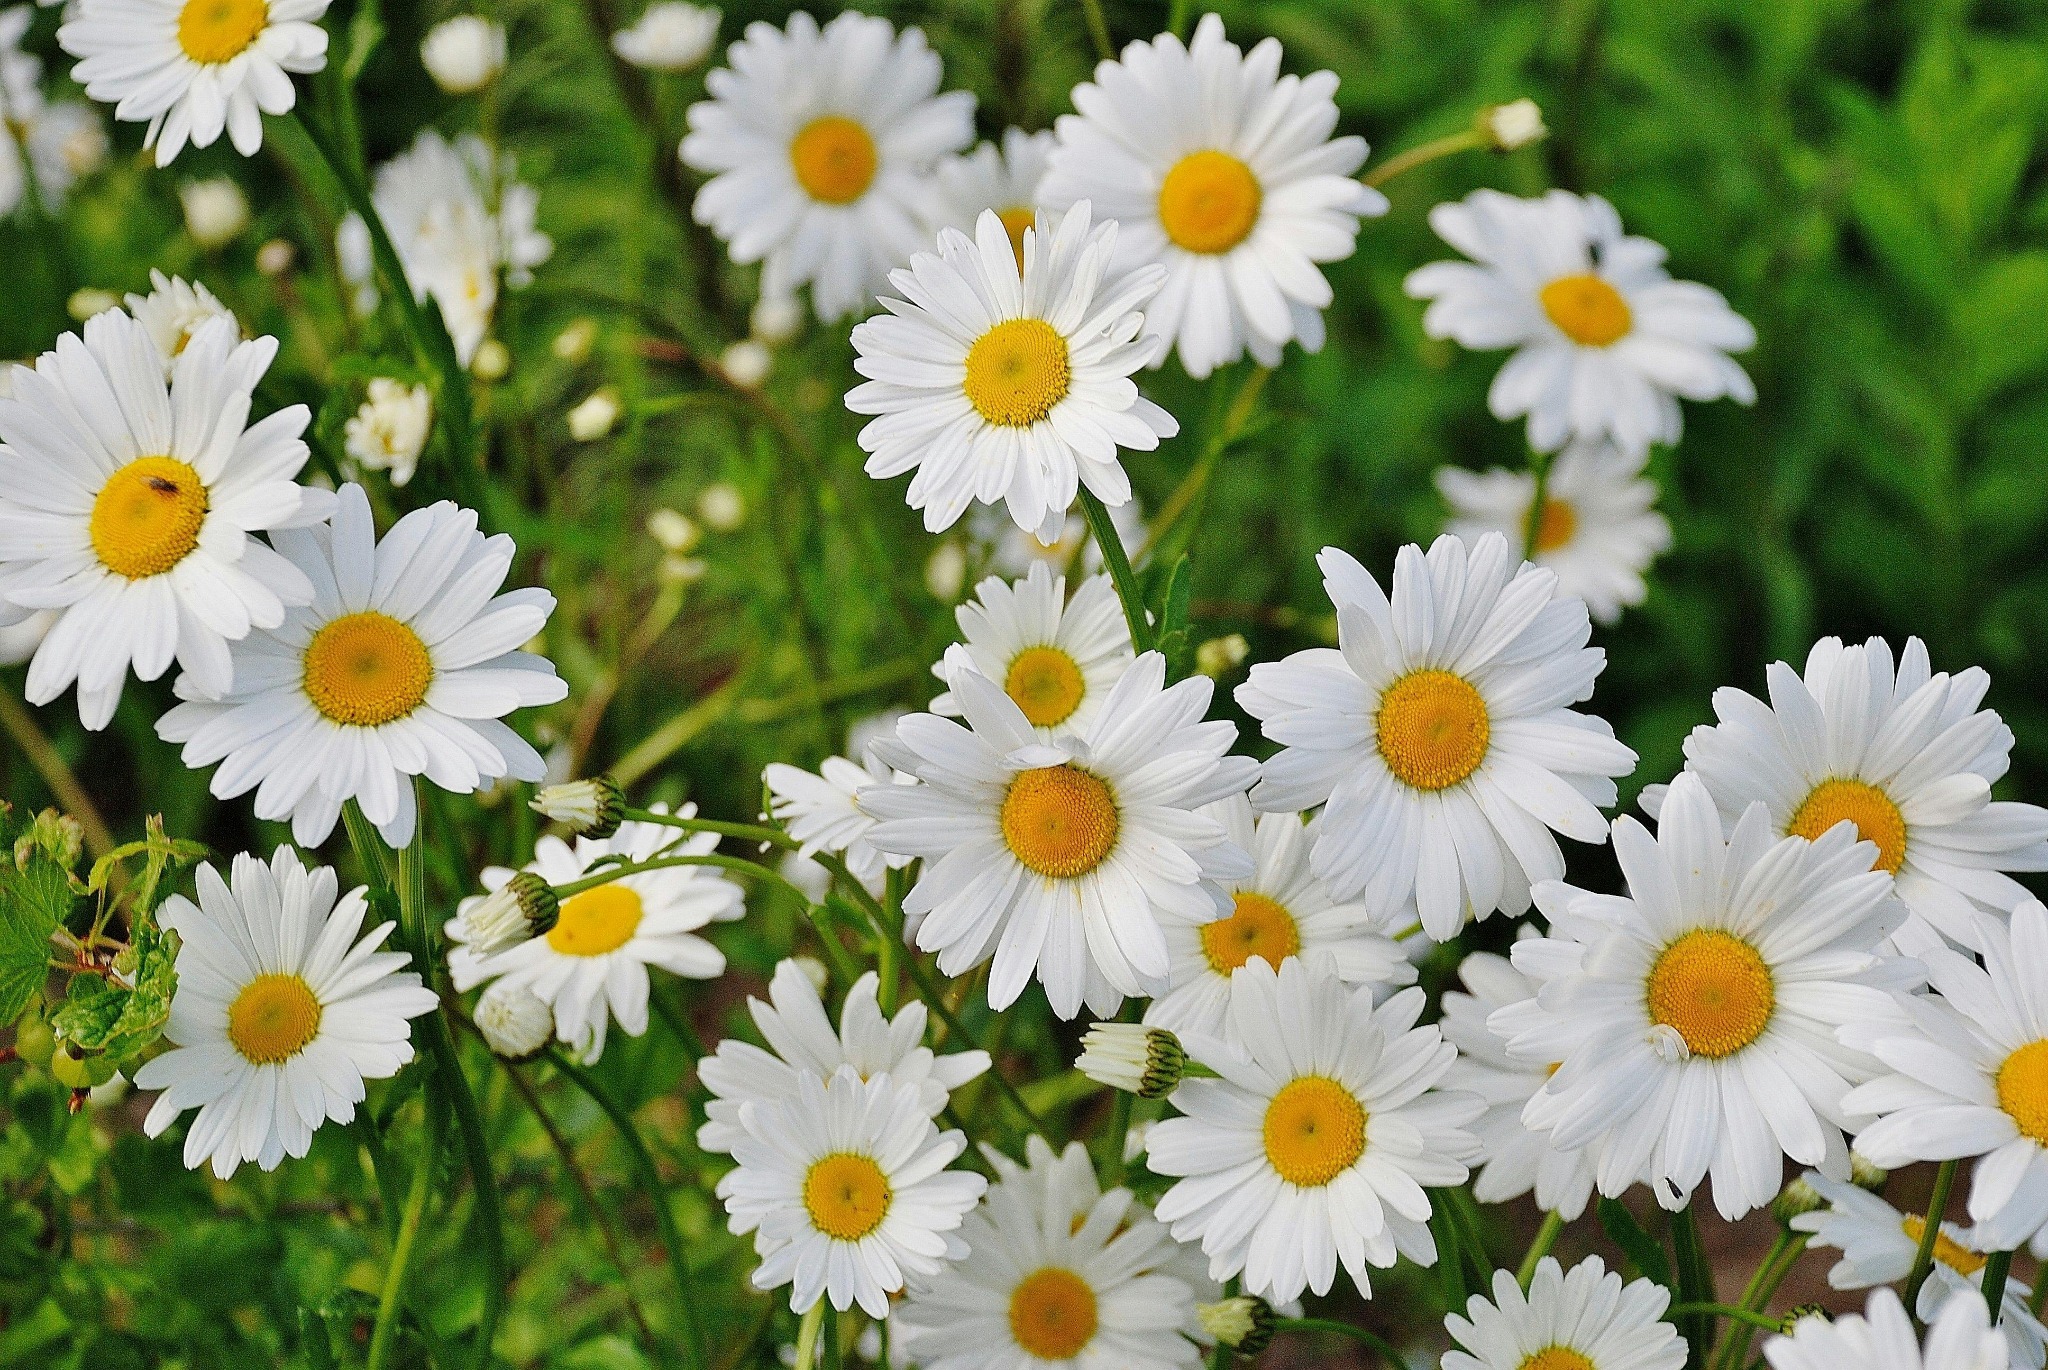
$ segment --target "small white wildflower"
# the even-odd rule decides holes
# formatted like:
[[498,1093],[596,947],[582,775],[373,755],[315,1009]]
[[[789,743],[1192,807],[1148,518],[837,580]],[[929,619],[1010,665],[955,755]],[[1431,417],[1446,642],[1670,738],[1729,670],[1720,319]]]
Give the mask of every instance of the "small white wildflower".
[[952,603],[957,601],[964,587],[967,567],[966,551],[958,541],[947,540],[936,547],[928,559],[924,571],[924,582],[932,596],[943,603]]
[[791,295],[765,295],[753,307],[750,317],[750,325],[753,336],[760,341],[771,346],[789,342],[799,334],[804,320],[804,311],[799,301]]
[[264,242],[257,251],[255,262],[258,272],[267,277],[278,277],[289,271],[296,261],[296,249],[290,241],[282,238],[273,238]]
[[1512,151],[1530,145],[1546,137],[1548,132],[1540,109],[1534,101],[1525,97],[1508,103],[1486,107],[1479,113],[1478,124],[1497,151]]
[[1206,640],[1197,647],[1196,656],[1197,669],[1202,674],[1214,678],[1222,676],[1243,662],[1249,653],[1249,644],[1242,634],[1233,633]]
[[715,43],[721,18],[720,10],[672,0],[660,0],[647,9],[636,24],[612,36],[612,48],[627,63],[649,70],[675,72],[690,70],[703,61]]
[[480,344],[471,364],[471,373],[479,379],[487,381],[499,380],[509,373],[511,362],[510,351],[497,339],[486,339]]
[[578,364],[588,358],[598,337],[598,326],[595,320],[586,317],[574,320],[560,331],[551,342],[550,350],[556,358],[572,364]]
[[234,181],[223,177],[190,182],[181,187],[179,193],[188,233],[204,250],[217,250],[236,239],[250,223],[250,207],[244,194]]
[[696,502],[697,512],[705,524],[718,532],[731,532],[741,526],[746,516],[746,500],[739,488],[728,482],[717,482],[705,487],[699,494]]
[[507,58],[507,40],[504,28],[478,15],[462,15],[442,22],[429,31],[421,45],[421,59],[431,78],[447,93],[457,95],[472,94],[490,84],[504,68]]
[[369,381],[366,399],[344,426],[345,452],[365,469],[388,471],[392,486],[403,487],[411,480],[432,425],[432,401],[430,392],[424,385],[409,385],[393,378],[379,377]]
[[621,415],[622,409],[617,392],[608,387],[594,392],[569,412],[567,422],[570,434],[575,441],[591,442],[604,436],[612,430]]
[[722,353],[719,364],[726,377],[735,385],[745,389],[754,389],[766,380],[772,366],[772,354],[767,346],[757,340],[751,338],[730,344]]
[[691,551],[700,539],[700,531],[694,521],[675,509],[664,507],[651,512],[646,522],[646,529],[651,538],[667,553],[685,554]]

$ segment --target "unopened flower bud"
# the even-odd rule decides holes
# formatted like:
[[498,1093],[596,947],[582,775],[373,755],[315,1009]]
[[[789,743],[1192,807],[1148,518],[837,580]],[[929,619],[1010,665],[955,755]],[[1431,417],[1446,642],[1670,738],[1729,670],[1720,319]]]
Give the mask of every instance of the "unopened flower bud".
[[1513,151],[1539,141],[1548,134],[1540,109],[1532,99],[1523,98],[1508,103],[1486,107],[1480,111],[1475,121],[1494,149],[1502,152]]
[[551,931],[559,916],[559,899],[552,887],[536,873],[521,870],[497,891],[467,902],[451,922],[448,935],[464,943],[480,956],[493,955]]
[[203,249],[216,250],[230,243],[246,229],[250,221],[250,208],[247,200],[237,183],[224,177],[190,182],[181,187],[179,193],[188,233]]
[[939,543],[929,557],[924,570],[924,580],[926,587],[933,597],[943,603],[953,603],[964,588],[967,566],[967,554],[962,545],[953,539]]
[[767,344],[778,345],[792,340],[800,331],[804,318],[802,306],[792,295],[764,296],[754,306],[750,315],[750,324],[754,337]]
[[1272,1307],[1262,1298],[1254,1296],[1236,1296],[1213,1303],[1196,1305],[1196,1313],[1200,1325],[1219,1345],[1232,1349],[1245,1356],[1256,1356],[1269,1345],[1274,1334],[1276,1318]]
[[461,15],[440,23],[428,32],[421,46],[421,59],[430,76],[446,93],[457,95],[474,93],[492,82],[505,66],[507,58],[507,34],[501,26],[478,15]]
[[619,399],[615,391],[605,388],[594,392],[567,413],[567,424],[571,437],[578,442],[595,441],[610,432],[618,420],[622,411]]
[[580,363],[590,355],[598,336],[598,326],[594,320],[587,318],[579,318],[568,325],[552,340],[551,351],[556,358],[572,364]]
[[1784,1335],[1791,1335],[1798,1323],[1808,1319],[1818,1319],[1824,1323],[1833,1321],[1830,1315],[1823,1306],[1817,1303],[1806,1303],[1795,1307],[1787,1312],[1779,1324],[1780,1330]]
[[696,503],[698,514],[705,524],[718,532],[732,532],[743,524],[747,511],[745,496],[739,488],[731,483],[720,481],[707,486],[699,493]]
[[472,1015],[473,1022],[492,1051],[501,1058],[517,1062],[535,1057],[547,1044],[555,1028],[551,1008],[523,983],[501,978],[490,985],[479,998]]
[[81,323],[102,313],[120,307],[121,298],[112,292],[99,287],[85,287],[73,292],[67,301],[67,311],[73,320]]
[[1872,1192],[1882,1192],[1888,1177],[1888,1171],[1878,1167],[1862,1154],[1852,1148],[1850,1154],[1850,1179],[1856,1186]]
[[563,824],[579,835],[599,839],[608,838],[616,832],[623,819],[624,796],[620,785],[607,774],[593,778],[542,787],[531,802],[531,808],[552,820]]
[[281,276],[291,269],[296,259],[296,249],[290,241],[280,238],[273,238],[264,242],[258,249],[255,260],[258,271],[268,277]]
[[767,346],[758,340],[751,338],[730,344],[721,355],[719,365],[724,374],[734,385],[744,389],[754,389],[766,380],[772,365],[772,354]]
[[1160,1098],[1173,1091],[1186,1071],[1186,1055],[1177,1037],[1168,1030],[1133,1024],[1097,1022],[1083,1038],[1083,1050],[1075,1065],[1085,1075],[1096,1082],[1146,1098]]
[[1196,648],[1197,671],[1212,678],[1220,677],[1244,661],[1249,652],[1249,644],[1242,634],[1234,633],[1225,636],[1208,639]]
[[1781,1225],[1789,1228],[1792,1218],[1826,1207],[1826,1200],[1803,1176],[1796,1176],[1787,1183],[1771,1204],[1772,1214]]
[[511,354],[504,344],[496,339],[486,339],[477,349],[470,368],[473,375],[480,380],[495,381],[503,379],[509,372],[511,365]]
[[685,554],[692,550],[700,539],[700,533],[695,523],[685,515],[672,508],[662,507],[652,512],[646,521],[646,529],[651,538],[667,553]]

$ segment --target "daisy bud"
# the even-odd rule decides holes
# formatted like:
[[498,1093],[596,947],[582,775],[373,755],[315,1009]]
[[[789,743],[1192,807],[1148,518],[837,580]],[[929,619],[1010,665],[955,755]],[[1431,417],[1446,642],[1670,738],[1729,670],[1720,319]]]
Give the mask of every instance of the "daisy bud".
[[685,515],[671,508],[662,507],[650,514],[646,522],[646,531],[664,551],[673,554],[686,554],[695,546],[701,535],[695,523]]
[[924,572],[924,584],[934,598],[945,604],[957,600],[964,587],[967,565],[967,553],[958,541],[949,540],[940,544],[928,558]]
[[764,296],[754,305],[750,315],[750,326],[754,337],[771,346],[789,342],[797,336],[803,323],[803,308],[793,296],[777,296]]
[[1850,1177],[1853,1184],[1872,1193],[1882,1192],[1888,1177],[1888,1171],[1877,1166],[1859,1152],[1852,1148],[1850,1152]]
[[568,325],[551,341],[551,352],[556,358],[572,364],[580,363],[590,355],[598,335],[598,327],[594,320],[587,318],[579,318]]
[[1548,134],[1540,109],[1532,99],[1523,98],[1505,104],[1489,106],[1480,111],[1475,122],[1496,151],[1504,152],[1516,150],[1539,141]]
[[1816,1211],[1826,1206],[1826,1199],[1802,1176],[1795,1176],[1781,1191],[1771,1206],[1773,1215],[1782,1226],[1789,1228],[1794,1217]]
[[110,291],[96,287],[86,287],[73,292],[67,301],[67,311],[74,321],[83,322],[109,310],[118,308],[121,302],[120,297]]
[[495,339],[486,339],[478,348],[471,365],[472,374],[481,380],[494,381],[502,379],[510,371],[511,355],[503,343]]
[[1214,1303],[1197,1305],[1196,1314],[1202,1328],[1220,1344],[1245,1356],[1255,1356],[1264,1350],[1275,1333],[1275,1313],[1265,1299],[1253,1296],[1236,1296]]
[[1133,1024],[1097,1022],[1083,1038],[1083,1051],[1076,1063],[1078,1069],[1095,1082],[1147,1098],[1162,1098],[1176,1087],[1186,1070],[1186,1055],[1177,1037],[1168,1030]]
[[180,188],[179,194],[189,235],[204,249],[215,250],[227,245],[245,230],[250,220],[250,210],[246,197],[235,182],[225,177],[189,182]]
[[567,423],[571,437],[578,442],[589,442],[597,440],[611,431],[621,414],[621,406],[617,394],[608,387],[594,392],[567,414]]
[[421,47],[421,59],[430,76],[447,93],[457,95],[471,94],[490,84],[502,70],[507,60],[506,32],[501,26],[477,15],[460,15],[435,26],[426,36]]
[[667,72],[687,71],[703,61],[715,43],[721,16],[718,9],[702,7],[678,0],[656,0],[632,27],[614,34],[611,47],[624,60],[643,69]]
[[457,915],[457,936],[480,956],[488,956],[521,944],[554,928],[559,912],[559,899],[552,887],[536,873],[523,871],[514,875],[506,884]]
[[696,505],[698,513],[704,522],[716,531],[729,532],[741,527],[746,515],[746,502],[743,493],[734,485],[728,482],[718,482],[704,488],[699,494]]
[[1206,640],[1197,647],[1196,656],[1197,669],[1202,674],[1212,678],[1219,677],[1243,662],[1249,651],[1249,644],[1242,634],[1234,633],[1225,636]]
[[817,992],[822,996],[829,986],[829,972],[823,962],[814,957],[799,955],[791,959],[796,968],[801,971]]
[[743,389],[754,389],[766,380],[772,365],[772,352],[761,342],[752,338],[729,345],[721,355],[719,364],[726,377],[735,385]]
[[479,998],[472,1015],[473,1021],[492,1051],[501,1058],[516,1062],[533,1058],[546,1046],[555,1029],[551,1008],[526,986],[508,979],[499,979],[491,984]]
[[1807,1303],[1799,1305],[1787,1312],[1780,1324],[1781,1333],[1791,1335],[1798,1323],[1808,1319],[1818,1319],[1825,1323],[1833,1321],[1830,1315],[1823,1306],[1817,1303]]
[[255,260],[258,272],[268,277],[282,276],[292,268],[296,259],[296,249],[290,241],[280,238],[266,240],[258,249]]
[[623,818],[624,794],[618,783],[607,774],[593,778],[546,786],[540,789],[530,805],[537,812],[572,829],[577,835],[600,839],[609,838],[618,830]]

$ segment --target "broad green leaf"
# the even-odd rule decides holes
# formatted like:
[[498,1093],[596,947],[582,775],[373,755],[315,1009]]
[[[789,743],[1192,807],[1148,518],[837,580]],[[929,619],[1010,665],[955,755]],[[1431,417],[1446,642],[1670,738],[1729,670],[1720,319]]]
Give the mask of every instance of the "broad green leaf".
[[137,926],[130,944],[114,962],[113,975],[105,979],[85,973],[73,975],[66,1000],[50,1020],[59,1038],[88,1051],[100,1051],[123,1060],[153,1043],[167,1021],[176,985],[175,962],[180,943],[176,933],[147,922]]

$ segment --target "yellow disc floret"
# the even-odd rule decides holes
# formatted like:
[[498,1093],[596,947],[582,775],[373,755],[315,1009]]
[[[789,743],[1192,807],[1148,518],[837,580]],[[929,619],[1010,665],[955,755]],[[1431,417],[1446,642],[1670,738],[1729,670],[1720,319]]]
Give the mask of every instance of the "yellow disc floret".
[[1538,295],[1543,308],[1553,323],[1571,340],[1584,346],[1607,347],[1625,337],[1632,330],[1632,309],[1617,289],[1595,273],[1580,273],[1559,278],[1544,286]]
[[1286,908],[1265,894],[1243,891],[1235,894],[1232,915],[1202,926],[1200,930],[1201,945],[1208,964],[1219,975],[1228,976],[1254,957],[1260,957],[1277,970],[1284,959],[1300,952],[1301,941],[1297,924]]
[[209,493],[193,467],[169,456],[144,456],[126,464],[109,478],[94,500],[88,532],[97,558],[108,570],[132,580],[163,574],[178,565],[196,546],[209,508]]
[[615,881],[575,895],[561,902],[556,925],[545,935],[552,950],[567,956],[592,957],[606,954],[626,944],[633,937],[645,913],[642,898],[636,891]]
[[798,183],[814,200],[833,205],[846,205],[860,199],[870,186],[878,169],[878,152],[873,138],[859,122],[843,116],[830,115],[812,120],[797,133],[790,146],[791,163]]
[[1517,1370],[1596,1370],[1593,1361],[1582,1353],[1568,1346],[1553,1344],[1532,1354],[1523,1360]]
[[998,211],[998,217],[1010,240],[1021,273],[1025,260],[1025,231],[1035,226],[1035,212],[1030,206],[1015,206]]
[[1325,1186],[1356,1162],[1365,1151],[1367,1114],[1353,1094],[1335,1081],[1319,1076],[1302,1076],[1282,1087],[1269,1102],[1263,1124],[1264,1150],[1271,1165],[1284,1180],[1301,1187]]
[[2020,1047],[2008,1056],[1997,1071],[1996,1086],[1999,1107],[2011,1117],[2021,1133],[2044,1145],[2048,1145],[2048,1040],[2038,1040]]
[[1577,530],[1578,518],[1573,506],[1564,501],[1552,498],[1545,501],[1539,518],[1534,550],[1539,554],[1554,551],[1565,546],[1571,542]]
[[1027,427],[1045,419],[1070,391],[1072,377],[1067,340],[1043,319],[1024,317],[996,324],[975,341],[965,359],[964,391],[978,413],[990,424],[1002,427]]
[[267,0],[187,0],[178,16],[177,35],[181,49],[193,62],[210,65],[228,62],[249,48],[267,27],[269,16]]
[[1208,255],[1226,253],[1242,242],[1256,226],[1262,203],[1262,189],[1255,175],[1243,161],[1220,150],[1203,150],[1185,156],[1167,172],[1159,192],[1157,208],[1162,229],[1175,244],[1189,252]]
[[827,1155],[809,1167],[802,1186],[803,1204],[815,1229],[840,1241],[858,1241],[876,1230],[886,1218],[892,1199],[892,1189],[885,1174],[873,1159],[856,1153],[842,1152]]
[[323,1009],[307,982],[296,974],[267,973],[249,980],[229,1007],[227,1034],[231,1044],[246,1061],[259,1065],[278,1065],[296,1056],[317,1035]]
[[1004,690],[1034,726],[1049,727],[1057,725],[1072,716],[1084,697],[1086,684],[1079,666],[1068,653],[1056,647],[1042,645],[1025,648],[1012,660],[1005,675]]
[[1875,844],[1879,852],[1873,868],[1896,874],[1906,855],[1907,827],[1900,809],[1881,788],[1854,779],[1831,779],[1816,786],[1803,801],[1787,825],[1787,833],[1815,840],[1844,820],[1854,823],[1861,839]]
[[1760,953],[1744,939],[1718,929],[1695,929],[1669,944],[1655,960],[1646,982],[1646,1005],[1651,1022],[1677,1030],[1692,1054],[1714,1059],[1726,1057],[1752,1044],[1768,1025],[1775,1005],[1774,981]]
[[1012,780],[1000,805],[1000,826],[1007,846],[1022,864],[1036,873],[1055,878],[1075,878],[1094,870],[1116,846],[1120,823],[1115,795],[1104,780],[1070,763],[1020,772]]
[[1383,693],[1375,720],[1377,748],[1393,776],[1413,788],[1436,791],[1464,782],[1479,766],[1487,754],[1490,734],[1489,713],[1480,692],[1464,679],[1448,671],[1425,668],[1399,679]]
[[[1933,1254],[1938,1261],[1966,1277],[1975,1276],[1988,1262],[1988,1256],[1968,1249],[1943,1231],[1937,1231]],[[1917,1248],[1925,1233],[1926,1221],[1920,1214],[1907,1214],[1902,1218],[1901,1227]]]
[[1098,1303],[1091,1285],[1072,1271],[1057,1267],[1046,1267],[1033,1272],[1015,1285],[1008,1307],[1009,1324],[1016,1343],[1029,1355],[1044,1361],[1065,1361],[1077,1356],[1093,1339],[1098,1326]]
[[434,676],[432,660],[424,643],[410,627],[377,611],[364,611],[334,619],[314,634],[303,656],[303,687],[309,699],[324,717],[342,725],[376,727],[407,716],[424,701]]

